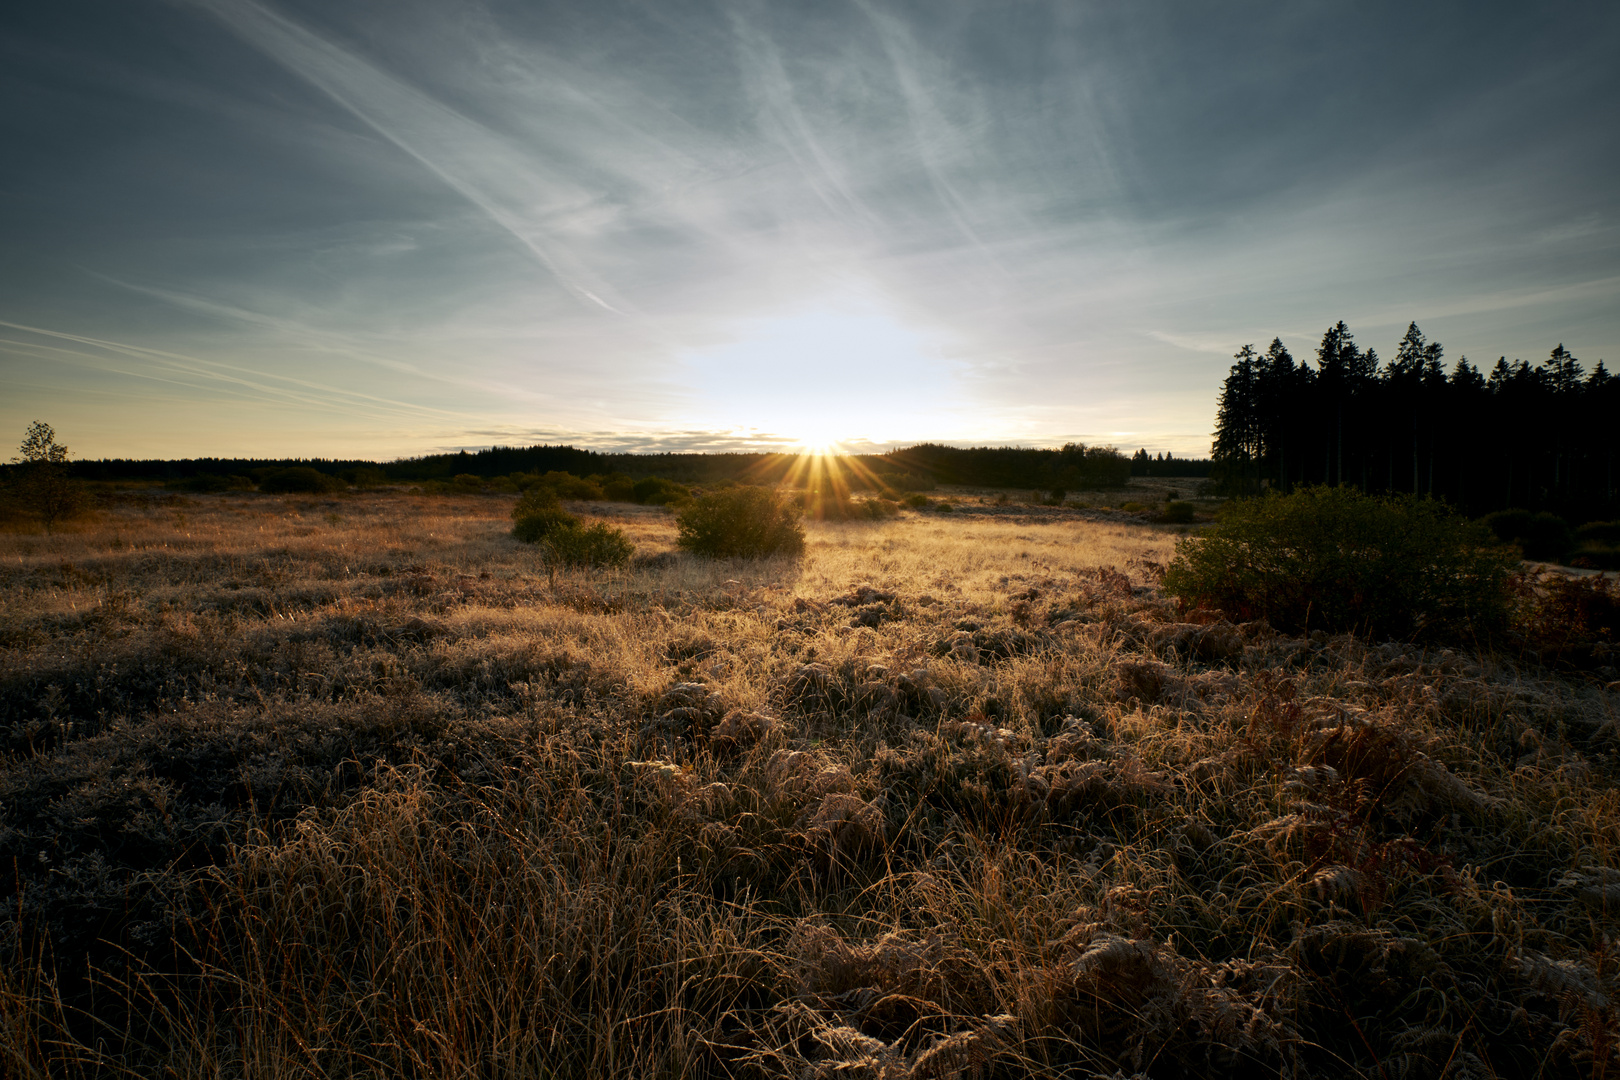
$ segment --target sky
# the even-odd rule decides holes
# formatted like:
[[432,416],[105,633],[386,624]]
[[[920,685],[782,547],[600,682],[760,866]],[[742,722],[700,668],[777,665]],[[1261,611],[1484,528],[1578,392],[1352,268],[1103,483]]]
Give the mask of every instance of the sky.
[[545,443],[630,451],[776,449],[834,442],[858,451],[929,441],[974,445],[1097,444],[1207,456],[1217,394],[1237,348],[1278,337],[1303,359],[1337,319],[1386,358],[1412,320],[1454,360],[1541,359],[1561,343],[1586,364],[1620,362],[1620,12],[1614,3],[1275,3],[887,0],[566,0],[51,0],[0,14],[0,445],[43,419],[77,458],[219,456],[389,458],[464,448]]

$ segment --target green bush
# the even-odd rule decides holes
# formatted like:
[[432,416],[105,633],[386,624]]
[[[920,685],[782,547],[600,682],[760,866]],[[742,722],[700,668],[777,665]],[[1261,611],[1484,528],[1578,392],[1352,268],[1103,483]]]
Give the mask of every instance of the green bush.
[[1482,524],[1489,528],[1498,539],[1505,543],[1517,542],[1520,537],[1524,535],[1532,515],[1530,511],[1520,508],[1513,508],[1488,514],[1479,520]]
[[1552,560],[1561,557],[1576,545],[1576,536],[1561,517],[1546,511],[1534,513],[1523,509],[1515,508],[1486,515],[1482,520],[1501,541],[1519,544],[1526,558],[1538,560]]
[[1592,542],[1608,545],[1620,544],[1620,521],[1607,522],[1593,521],[1582,525],[1574,531],[1577,540],[1583,543]]
[[539,543],[555,530],[575,528],[579,523],[576,517],[563,510],[555,492],[547,486],[538,484],[530,487],[517,501],[512,510],[513,526],[512,535],[523,543]]
[[548,489],[559,498],[577,501],[600,501],[608,497],[597,477],[582,478],[566,471],[553,470],[542,474],[538,472],[515,472],[505,479],[506,484],[514,487],[522,493],[537,487]]
[[1513,604],[1511,582],[1518,560],[1481,526],[1454,515],[1440,502],[1408,496],[1375,499],[1348,488],[1314,488],[1229,503],[1219,523],[1203,536],[1181,540],[1164,579],[1164,590],[1188,607],[1216,608],[1239,620],[1262,618],[1285,631],[1352,631],[1389,638],[1462,636],[1493,633],[1504,627]]
[[1603,570],[1620,570],[1620,521],[1608,522],[1597,521],[1584,524],[1575,530],[1574,535],[1578,547],[1569,561],[1571,565]]
[[804,550],[805,541],[797,507],[773,490],[759,487],[736,487],[703,495],[679,513],[677,545],[696,554],[716,558],[738,557],[755,558],[777,555],[798,555]]
[[931,505],[931,500],[925,495],[918,493],[914,493],[906,496],[902,501],[905,506],[911,509],[918,510],[925,509]]
[[338,475],[347,483],[359,489],[370,489],[386,485],[389,479],[385,471],[380,468],[365,466],[341,471]]
[[591,478],[600,485],[607,500],[622,502],[630,502],[635,500],[634,483],[629,476],[623,473],[613,473],[605,476],[595,476]]
[[1165,506],[1163,513],[1157,518],[1160,522],[1170,524],[1191,524],[1195,519],[1195,508],[1191,502],[1179,501],[1168,501]]
[[634,552],[634,546],[621,529],[600,521],[586,527],[575,522],[550,529],[540,542],[546,561],[556,566],[575,567],[616,567],[625,565]]
[[278,494],[295,493],[323,493],[342,490],[347,486],[341,479],[324,474],[310,467],[271,468],[262,474],[258,483],[259,491]]
[[593,480],[579,477],[564,471],[549,471],[540,478],[540,484],[554,490],[559,498],[580,501],[602,501],[607,497],[601,486]]
[[635,502],[648,505],[667,505],[685,500],[691,496],[690,488],[661,477],[647,477],[635,482],[632,488],[632,494]]

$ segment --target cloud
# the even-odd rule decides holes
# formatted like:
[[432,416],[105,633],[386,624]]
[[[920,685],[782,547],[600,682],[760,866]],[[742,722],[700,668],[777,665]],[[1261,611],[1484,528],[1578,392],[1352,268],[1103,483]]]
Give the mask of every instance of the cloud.
[[73,351],[35,342],[5,342],[32,350],[36,356],[51,353],[75,358],[101,371],[183,387],[191,390],[255,401],[272,401],[314,411],[395,423],[425,420],[466,422],[467,415],[347,389],[328,383],[248,368],[214,359],[189,356],[167,350],[0,320],[0,326],[45,338],[71,342],[88,348]]
[[[1594,10],[1504,9],[1474,20],[1387,4],[1219,10],[1183,1],[1160,6],[877,0],[792,5],[749,0],[427,2],[184,0],[150,9],[112,6],[97,24],[44,9],[0,72],[0,87],[32,105],[8,114],[7,192],[18,200],[0,248],[0,317],[62,336],[14,333],[0,347],[9,383],[59,359],[86,381],[110,375],[173,388],[171,409],[206,413],[212,401],[318,413],[331,431],[405,446],[476,441],[481,431],[542,432],[646,446],[783,438],[808,421],[883,438],[878,421],[937,440],[1056,442],[1113,437],[1203,441],[1232,351],[1280,335],[1303,354],[1338,317],[1369,339],[1414,318],[1452,350],[1491,356],[1562,339],[1583,356],[1616,355],[1620,137],[1603,109],[1620,87],[1610,55],[1620,17]],[[921,358],[875,330],[860,347],[823,347],[828,383],[803,389],[803,318],[855,292],[911,337],[938,343]]]
[[321,90],[450,186],[528,249],[573,296],[615,314],[631,314],[630,305],[557,236],[570,219],[588,219],[602,209],[599,195],[524,153],[493,132],[261,4],[246,0],[193,0],[216,15],[236,33]]

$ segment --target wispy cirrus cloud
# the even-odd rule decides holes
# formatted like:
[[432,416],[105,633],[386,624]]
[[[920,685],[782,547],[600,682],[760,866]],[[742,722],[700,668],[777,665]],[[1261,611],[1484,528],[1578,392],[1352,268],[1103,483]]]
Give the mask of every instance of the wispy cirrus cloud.
[[[43,7],[11,15],[15,32],[0,36],[0,91],[31,104],[0,117],[10,154],[0,168],[0,319],[141,351],[16,332],[0,343],[0,378],[27,391],[0,405],[0,424],[60,400],[70,412],[87,380],[168,380],[161,410],[219,438],[377,440],[375,454],[463,444],[488,432],[549,432],[596,443],[797,438],[795,426],[842,426],[850,436],[1049,443],[1138,439],[1181,453],[1206,451],[1215,394],[1236,347],[1279,335],[1301,354],[1337,318],[1382,350],[1414,318],[1453,355],[1540,354],[1558,340],[1591,358],[1616,352],[1620,138],[1602,112],[1620,80],[1606,60],[1620,17],[1593,9],[1446,12],[1381,4],[1280,10],[899,0],[787,5],[734,0],[479,1],[454,7],[409,0],[378,8],[349,0],[186,0],[145,10],[88,0],[99,16],[79,20]],[[111,410],[96,415],[110,453],[154,429]],[[838,336],[853,309],[872,331],[859,345]]]

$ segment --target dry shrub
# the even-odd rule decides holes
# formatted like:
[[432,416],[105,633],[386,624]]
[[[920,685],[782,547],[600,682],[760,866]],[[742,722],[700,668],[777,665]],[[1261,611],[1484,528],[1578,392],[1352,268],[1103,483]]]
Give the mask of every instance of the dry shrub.
[[1620,582],[1604,573],[1580,578],[1551,571],[1524,583],[1519,622],[1527,642],[1548,662],[1583,669],[1598,669],[1611,681],[1620,676]]

